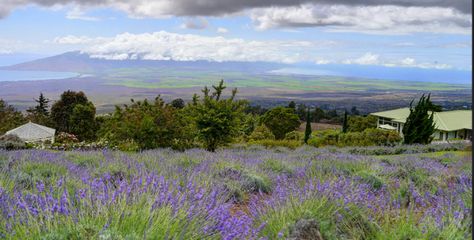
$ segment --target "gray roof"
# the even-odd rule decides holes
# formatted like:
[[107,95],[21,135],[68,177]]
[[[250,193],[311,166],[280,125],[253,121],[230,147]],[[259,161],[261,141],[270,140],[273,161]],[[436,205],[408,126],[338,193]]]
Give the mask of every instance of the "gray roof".
[[52,138],[55,134],[55,129],[44,126],[30,122],[23,125],[9,131],[5,133],[7,134],[6,135],[12,134],[10,135],[16,135],[25,141],[33,141]]

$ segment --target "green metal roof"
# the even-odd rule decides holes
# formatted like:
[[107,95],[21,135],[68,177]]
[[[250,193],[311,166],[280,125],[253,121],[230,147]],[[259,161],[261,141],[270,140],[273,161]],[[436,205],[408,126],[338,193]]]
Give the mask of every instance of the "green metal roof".
[[[436,112],[434,114],[434,120],[436,127],[436,129],[444,131],[453,131],[463,129],[472,129],[472,110],[454,110],[456,111]],[[391,119],[393,121],[398,122],[405,123],[406,119],[410,113],[410,108],[401,108],[387,111],[372,113],[370,115]]]
[[452,131],[462,129],[472,129],[472,110],[455,110],[457,111],[435,112],[434,116],[434,120],[437,129],[447,131]]
[[410,109],[408,108],[399,108],[401,109],[397,109],[373,113],[369,114],[372,115],[380,117],[392,119],[393,121],[400,122],[404,123],[409,115],[410,113]]

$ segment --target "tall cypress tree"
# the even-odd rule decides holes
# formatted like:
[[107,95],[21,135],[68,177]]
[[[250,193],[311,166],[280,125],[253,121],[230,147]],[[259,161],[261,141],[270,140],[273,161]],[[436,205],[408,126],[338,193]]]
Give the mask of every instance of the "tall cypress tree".
[[410,105],[410,114],[407,119],[404,126],[402,131],[404,135],[404,144],[413,144],[417,143],[422,144],[429,144],[432,140],[432,135],[435,130],[435,125],[433,119],[433,112],[429,112],[433,105],[430,99],[430,93],[427,97],[423,94],[414,108],[413,105],[413,99]]
[[36,113],[41,114],[45,116],[48,116],[49,114],[48,108],[48,104],[50,100],[44,97],[44,96],[41,92],[40,95],[38,99],[35,99],[35,102],[37,102],[37,106],[35,106],[35,109]]
[[342,131],[344,133],[346,133],[348,129],[348,121],[347,116],[347,112],[345,109],[344,114],[343,122]]
[[305,144],[307,144],[312,132],[311,125],[311,116],[310,109],[308,106],[306,120],[306,124],[304,140]]
[[40,95],[38,99],[34,99],[37,104],[37,105],[26,110],[27,112],[27,119],[35,123],[48,126],[53,126],[52,122],[50,118],[50,114],[48,108],[49,108],[48,103],[51,101],[45,97],[41,92]]

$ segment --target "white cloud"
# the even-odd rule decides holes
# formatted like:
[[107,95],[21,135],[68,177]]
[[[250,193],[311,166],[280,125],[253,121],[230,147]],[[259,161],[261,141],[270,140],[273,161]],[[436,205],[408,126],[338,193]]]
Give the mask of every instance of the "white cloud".
[[83,45],[83,52],[87,53],[96,58],[120,60],[129,59],[164,60],[175,60],[179,61],[196,60],[225,61],[259,61],[282,62],[288,63],[306,61],[314,61],[312,54],[308,49],[315,50],[328,48],[337,45],[332,41],[251,41],[238,38],[210,37],[191,34],[179,34],[160,31],[161,32],[139,34],[123,33],[111,38],[93,38],[82,36],[68,36],[55,38],[54,42],[58,44],[78,44]]
[[[61,37],[57,37],[51,42],[55,43],[60,44],[81,45],[94,44],[99,44],[111,39],[112,38],[106,38],[100,37],[94,38],[85,36],[81,36],[67,35],[68,36]],[[45,42],[48,43],[50,42]]]
[[448,69],[453,67],[447,64],[434,62],[420,62],[411,57],[399,58],[368,52],[361,56],[349,57],[341,59],[336,56],[327,57],[319,56],[319,51],[326,51],[332,48],[338,47],[339,42],[329,41],[298,41],[294,40],[278,41],[255,41],[236,38],[226,38],[222,36],[215,37],[203,36],[192,34],[179,34],[160,31],[160,32],[137,34],[125,33],[112,37],[107,38],[103,37],[69,36],[55,38],[53,42],[57,44],[76,45],[82,46],[82,52],[88,54],[94,58],[113,60],[124,60],[128,59],[189,61],[200,60],[219,61],[261,61],[286,63],[307,62],[312,62],[316,64],[343,64],[376,65],[391,67],[406,67]]
[[369,53],[366,53],[362,56],[358,58],[354,59],[347,59],[342,62],[345,64],[351,64],[370,65],[375,65],[379,64],[379,55],[368,52]]
[[218,27],[220,28],[217,28],[217,32],[220,33],[228,33],[228,29],[222,27]]
[[1,49],[0,47],[0,55],[8,55],[13,53],[11,50],[7,49]]
[[207,28],[209,24],[207,20],[206,19],[201,17],[202,18],[191,18],[186,20],[180,27],[184,29],[189,29],[200,30],[205,29]]
[[252,10],[251,17],[257,29],[263,30],[273,28],[317,27],[330,27],[329,31],[336,31],[359,32],[379,34],[402,34],[418,32],[450,33],[459,34],[471,34],[472,20],[470,14],[465,14],[451,8],[431,7],[408,7],[388,5],[384,6],[367,6],[329,5],[305,4],[300,6],[282,7],[271,7]]
[[436,69],[449,69],[453,68],[450,64],[436,63],[438,62],[430,63],[426,62],[418,63],[414,58],[408,57],[401,59],[381,59],[379,55],[368,52],[362,56],[357,58],[347,59],[341,61],[342,64],[348,64],[371,65],[377,65],[389,67],[411,67],[415,68]]
[[4,38],[0,38],[0,54],[5,55],[16,53],[20,51],[30,50],[34,48],[35,46],[29,43],[27,43],[23,41],[11,39]]
[[86,15],[86,12],[78,7],[75,7],[66,13],[66,18],[68,19],[75,20],[94,21],[98,21],[101,19],[99,18]]

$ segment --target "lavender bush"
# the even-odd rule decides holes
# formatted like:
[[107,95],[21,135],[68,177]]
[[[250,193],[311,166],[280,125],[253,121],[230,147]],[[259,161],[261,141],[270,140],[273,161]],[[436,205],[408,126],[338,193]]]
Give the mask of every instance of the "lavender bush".
[[[295,150],[281,149],[266,149],[255,146],[251,148],[226,149],[212,153],[196,149],[180,152],[164,149],[133,153],[108,150],[59,152],[44,150],[0,151],[0,238],[13,239],[286,239],[302,219],[317,224],[322,239],[465,239],[471,237],[472,183],[470,152],[457,151],[432,154],[421,153],[385,156],[368,156],[360,149],[356,155],[344,149],[301,147]],[[405,153],[418,151],[406,150]],[[367,148],[369,154],[373,148]]]

